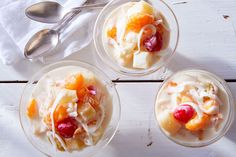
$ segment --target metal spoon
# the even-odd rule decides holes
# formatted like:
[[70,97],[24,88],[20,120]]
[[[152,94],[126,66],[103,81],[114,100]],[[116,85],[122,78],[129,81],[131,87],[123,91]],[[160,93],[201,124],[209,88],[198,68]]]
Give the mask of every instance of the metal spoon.
[[80,10],[79,11],[75,11],[71,12],[69,16],[65,16],[65,18],[63,18],[61,22],[51,29],[44,29],[38,32],[34,35],[31,38],[26,45],[24,49],[24,54],[27,59],[34,59],[45,55],[55,48],[58,45],[59,41],[59,37],[60,35],[68,24],[79,14]]
[[86,4],[76,8],[68,9],[64,8],[63,6],[56,2],[50,1],[44,1],[32,5],[25,10],[25,13],[27,17],[33,20],[38,21],[44,23],[56,23],[60,21],[65,15],[73,11],[75,11],[87,9],[92,9],[104,7],[107,3],[108,2],[93,4]]

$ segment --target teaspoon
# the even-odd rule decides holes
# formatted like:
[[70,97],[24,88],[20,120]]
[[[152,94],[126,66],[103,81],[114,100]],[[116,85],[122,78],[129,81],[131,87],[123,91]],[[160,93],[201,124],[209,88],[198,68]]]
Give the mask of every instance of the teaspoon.
[[108,3],[106,2],[102,3],[90,4],[86,4],[76,8],[68,9],[64,8],[63,6],[56,2],[52,1],[44,1],[32,5],[28,7],[25,11],[26,16],[31,19],[39,22],[46,23],[56,23],[58,22],[69,13],[73,11],[75,11],[87,9],[94,9],[103,7]]
[[45,55],[55,48],[58,45],[59,41],[59,37],[61,33],[62,33],[64,29],[73,19],[78,13],[79,15],[80,10],[78,11],[71,12],[71,14],[72,15],[64,17],[60,23],[51,29],[44,29],[34,34],[25,46],[24,51],[24,56],[28,59],[33,59],[38,58]]

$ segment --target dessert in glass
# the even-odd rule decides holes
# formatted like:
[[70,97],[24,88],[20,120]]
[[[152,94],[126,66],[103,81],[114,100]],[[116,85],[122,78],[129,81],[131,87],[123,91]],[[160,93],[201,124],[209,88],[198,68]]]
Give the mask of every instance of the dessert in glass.
[[232,95],[225,81],[211,73],[206,71],[192,69],[194,70],[186,70],[175,73],[164,82],[157,95],[155,107],[155,114],[161,130],[168,138],[177,143],[185,146],[194,147],[199,147],[208,145],[220,139],[228,130],[233,120],[234,114],[234,104]]
[[[62,156],[66,154],[70,156],[89,156],[93,154],[108,143],[114,135],[117,128],[120,114],[120,106],[118,97],[113,83],[108,80],[105,75],[93,67],[85,63],[72,61],[68,61],[64,62],[60,62],[49,66],[44,69],[28,83],[22,97],[20,112],[21,123],[25,133],[30,140],[31,143],[42,152],[48,155]],[[47,150],[44,149],[48,146]]]
[[161,68],[165,64],[166,64],[175,51],[178,41],[178,25],[175,16],[167,4],[161,1],[150,1],[150,3],[142,0],[140,1],[133,1],[131,2],[126,0],[120,1],[115,0],[109,3],[101,12],[97,20],[94,31],[94,36],[95,46],[100,57],[103,61],[105,63],[115,70],[122,73],[133,75],[143,75],[151,73]]

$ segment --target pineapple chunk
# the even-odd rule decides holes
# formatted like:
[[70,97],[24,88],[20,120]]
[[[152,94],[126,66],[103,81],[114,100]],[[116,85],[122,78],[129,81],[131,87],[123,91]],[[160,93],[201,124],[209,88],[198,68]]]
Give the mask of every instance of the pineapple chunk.
[[161,127],[167,132],[171,135],[173,135],[180,129],[182,125],[175,119],[170,111],[164,110],[166,111],[164,111],[159,115],[158,120]]
[[151,54],[147,52],[146,52],[142,51],[144,52],[141,52],[137,53],[139,52],[134,53],[133,62],[133,67],[135,68],[146,69],[150,67],[152,60]]
[[127,12],[129,17],[134,14],[141,13],[152,15],[154,15],[154,10],[152,6],[148,3],[142,0],[142,1],[139,2],[134,5],[129,9],[128,8],[128,12]]
[[96,112],[94,108],[88,103],[84,103],[86,104],[78,105],[78,112],[81,117],[83,120],[83,121],[87,122],[92,119],[96,116]]

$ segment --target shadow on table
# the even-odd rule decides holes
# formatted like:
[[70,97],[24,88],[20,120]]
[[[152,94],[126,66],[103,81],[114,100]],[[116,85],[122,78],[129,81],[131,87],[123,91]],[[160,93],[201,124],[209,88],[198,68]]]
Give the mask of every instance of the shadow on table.
[[[236,71],[236,67],[232,67],[222,59],[217,59],[210,56],[206,59],[207,58],[197,58],[197,60],[194,60],[186,57],[180,52],[176,52],[169,64],[165,67],[172,72],[175,72],[180,70],[192,68],[196,69],[200,69],[209,71],[218,75],[224,78],[228,77],[227,76],[223,76],[223,72],[220,73],[220,71],[232,71]],[[215,65],[217,65],[217,67],[222,67],[222,69],[217,69],[216,70]],[[191,53],[198,53],[196,52],[188,52]],[[225,75],[226,73],[226,72],[224,73]]]
[[[176,52],[169,64],[165,67],[171,72],[174,72],[188,68],[194,68],[206,70],[215,73],[219,75],[220,74],[219,70],[225,71],[223,70],[232,71],[236,71],[236,67],[230,67],[222,58],[222,60],[214,58],[209,57],[208,59],[202,58],[204,59],[198,58],[195,60],[186,57],[180,52]],[[142,77],[131,77],[123,76],[119,73],[115,72],[106,66],[105,66],[101,63],[97,62],[98,58],[97,59],[98,56],[93,57],[95,56],[91,53],[96,53],[95,50],[94,46],[90,45],[77,52],[65,58],[64,60],[79,60],[87,62],[91,64],[94,64],[105,71],[108,75],[109,74],[112,79],[118,79],[116,78],[125,79],[140,79],[138,80],[145,79],[143,80],[152,79],[161,79],[157,76],[159,76],[159,71],[156,72],[150,75]],[[26,60],[23,60],[12,66],[16,72],[17,73],[25,79],[29,79],[29,78],[47,64],[43,64],[39,61],[32,63],[31,62]],[[216,69],[215,66],[217,63],[217,67],[222,67],[222,69]],[[221,78],[226,73],[221,72]],[[195,52],[188,52],[191,53],[197,53]],[[229,74],[232,75],[234,74]]]
[[151,144],[143,137],[141,135],[147,130],[131,130],[131,131],[124,134],[121,132],[116,136],[115,137],[110,144],[109,147],[112,147],[113,151],[113,156],[118,157],[124,156],[137,157],[151,156],[160,157],[168,157],[175,156],[190,157],[188,156],[195,157],[202,157],[200,156],[210,157],[223,156],[234,157],[236,151],[232,151],[236,144],[226,139],[222,139],[214,144],[205,147],[199,148],[189,148],[178,145],[167,139],[161,132],[156,129],[154,129],[153,135],[152,139]]
[[227,138],[236,144],[236,118],[235,120],[236,116],[234,116],[234,120],[229,130],[228,131],[225,136]]
[[[33,63],[27,60],[22,60],[16,63],[16,64],[12,66],[17,74],[17,75],[21,76],[20,79],[28,80],[30,78],[37,72],[42,69],[45,65],[39,62],[40,61],[34,62]],[[17,79],[19,79],[18,77]]]

